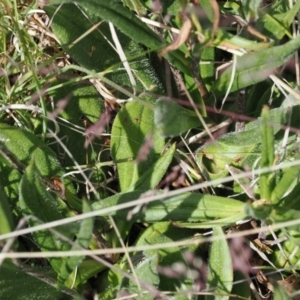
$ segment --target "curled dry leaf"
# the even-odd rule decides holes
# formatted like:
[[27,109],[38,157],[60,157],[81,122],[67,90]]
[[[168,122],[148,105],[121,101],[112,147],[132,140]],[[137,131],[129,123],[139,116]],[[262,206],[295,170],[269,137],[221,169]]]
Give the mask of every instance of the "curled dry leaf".
[[[283,280],[280,280],[276,282],[283,287],[286,291],[286,292],[291,293],[295,292],[300,290],[300,278],[294,274],[289,276]],[[291,298],[294,300],[300,300],[300,295],[298,295]]]
[[184,20],[182,28],[181,27],[180,32],[179,34],[170,45],[166,47],[159,52],[159,56],[163,56],[164,55],[170,51],[178,49],[178,48],[186,42],[188,38],[192,28],[192,24],[191,20],[187,17],[185,17]]

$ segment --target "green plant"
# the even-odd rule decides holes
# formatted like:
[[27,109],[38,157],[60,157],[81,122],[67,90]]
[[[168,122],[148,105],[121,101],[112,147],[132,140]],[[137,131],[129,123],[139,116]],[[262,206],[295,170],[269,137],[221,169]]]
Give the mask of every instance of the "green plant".
[[[263,297],[263,288],[276,297],[291,299],[297,292],[296,285],[286,289],[286,282],[293,276],[298,283],[299,205],[299,118],[298,67],[295,75],[281,68],[293,58],[297,61],[300,42],[296,20],[300,2],[270,1],[210,1],[161,1],[159,9],[150,1],[64,1],[52,0],[40,10],[36,2],[2,1],[1,6],[1,63],[0,94],[0,248],[0,298],[33,299],[89,299],[95,292],[100,299],[130,298],[223,299]],[[258,221],[260,226],[251,227],[252,237],[239,222],[247,218]],[[231,17],[238,25],[222,25],[223,17]],[[220,75],[218,65],[230,61],[230,66]],[[226,133],[217,138],[212,134],[227,125]],[[249,243],[263,259],[260,263],[250,251]],[[270,238],[279,248],[266,246]],[[251,280],[259,282],[255,290],[251,289]],[[18,290],[12,287],[12,280],[22,287]],[[270,276],[272,272],[280,274],[281,278]],[[237,247],[238,237],[245,237]],[[252,267],[260,268],[256,275]]]

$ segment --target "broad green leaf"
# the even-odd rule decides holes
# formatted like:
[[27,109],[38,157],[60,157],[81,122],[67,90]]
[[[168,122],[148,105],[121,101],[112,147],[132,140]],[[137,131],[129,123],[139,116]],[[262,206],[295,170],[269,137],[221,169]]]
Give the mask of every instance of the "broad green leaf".
[[[281,268],[283,268],[288,265],[288,266],[292,265],[295,270],[300,270],[300,256],[299,251],[295,251],[295,249],[299,249],[300,237],[300,232],[289,228],[289,230],[283,230],[278,234],[278,238],[285,236],[286,238],[287,239],[282,242],[281,243],[281,249],[277,248],[275,248],[272,254],[271,258],[276,267]],[[286,262],[288,258],[289,262]]]
[[258,156],[257,147],[260,141],[256,134],[258,128],[253,128],[248,130],[237,133],[232,132],[225,135],[219,139],[199,149],[198,153],[203,154],[209,159],[213,161],[219,168],[224,168],[226,164],[231,163],[237,166],[242,165],[245,158],[251,154]]
[[[117,165],[120,186],[120,190],[124,191],[135,184],[144,173],[157,161],[164,146],[164,139],[160,137],[155,127],[153,117],[153,111],[137,102],[131,102],[122,108],[117,115],[113,123],[111,143],[111,150],[113,158]],[[144,143],[147,143],[147,139],[151,139],[153,143],[152,148],[149,144],[145,150],[141,149]],[[136,160],[139,154],[141,154],[140,151],[144,151],[145,160],[138,162]]]
[[[269,216],[270,220],[277,223],[290,221],[294,220],[296,221],[300,219],[300,212],[299,208],[291,208],[287,208],[282,205],[282,206],[274,208],[270,215]],[[299,232],[300,232],[300,228],[299,224],[296,224],[289,227],[289,230],[295,230]],[[298,207],[299,207],[299,202],[297,202]]]
[[271,195],[271,200],[272,204],[277,204],[281,201],[285,193],[290,190],[291,186],[296,182],[294,181],[298,179],[299,171],[299,166],[295,166],[284,170],[283,176],[280,180],[276,185]]
[[242,0],[241,3],[241,9],[243,13],[244,17],[249,23],[257,20],[259,16],[258,14],[259,10],[262,0],[258,0],[254,1],[250,0]]
[[278,40],[281,40],[285,34],[289,36],[290,36],[290,34],[286,27],[274,17],[276,16],[271,14],[265,13],[258,21],[258,28],[262,27],[262,29],[268,33],[268,36],[273,37]]
[[213,296],[207,294],[206,299],[210,299],[223,300],[229,299],[233,284],[233,272],[232,261],[230,252],[228,244],[225,238],[225,236],[221,227],[215,227],[213,230],[214,234],[212,235],[219,238],[219,240],[212,242],[210,250],[209,258],[208,263],[208,277],[207,275],[208,285],[207,289],[209,292],[213,292],[217,293]]
[[[78,296],[77,292],[65,289],[58,291],[54,285],[55,281],[55,274],[51,268],[45,266],[43,267],[35,267],[29,266],[28,270],[28,274],[24,271],[19,269],[9,261],[5,260],[0,268],[0,299],[38,300],[46,300],[61,299],[70,300]],[[46,282],[49,277],[49,283]]]
[[34,158],[36,167],[38,169],[42,176],[48,177],[55,176],[60,177],[63,173],[63,169],[60,164],[54,152],[43,142],[36,136],[29,132],[16,127],[14,127],[4,123],[0,123],[0,139],[7,149],[22,163],[27,166],[33,157]]
[[209,0],[204,0],[200,2],[199,5],[204,11],[207,17],[212,24],[214,21],[215,14],[212,4],[211,6],[211,1]]
[[235,78],[231,88],[231,92],[239,90],[267,79],[270,75],[274,73],[275,69],[279,67],[289,60],[298,49],[300,46],[300,35],[283,45],[274,47],[255,53],[246,54],[237,58],[237,66],[235,71],[231,65],[218,79],[212,89],[214,93],[214,97],[224,96],[228,88],[232,72],[235,72]]
[[[143,207],[136,213],[132,213],[130,209],[126,209],[112,212],[109,214],[126,221],[130,212],[130,221],[153,223],[163,221],[192,222],[214,220],[220,218],[235,217],[238,213],[242,217],[241,213],[243,212],[244,203],[240,201],[228,198],[197,193],[186,193],[172,197],[164,196],[162,192],[157,192],[158,195],[161,195],[161,200],[154,201],[149,203]],[[96,202],[91,205],[94,211],[119,204],[126,203],[139,198],[143,192],[137,191],[118,194],[105,199],[100,202]]]
[[[281,200],[276,207],[277,208],[281,207],[287,209],[297,209],[299,208],[300,194],[300,183],[298,182],[290,193],[282,199],[279,200]],[[274,193],[274,197],[276,196],[277,199],[277,193]],[[286,172],[289,172],[289,169],[286,169]],[[291,170],[291,172],[292,174],[294,170]],[[285,175],[284,173],[283,177],[283,179]],[[279,191],[281,192],[281,187]],[[280,182],[279,184],[281,185]]]
[[139,15],[145,15],[147,11],[144,1],[136,0],[123,0],[124,5],[125,5],[130,8],[130,9],[134,11]]
[[1,185],[0,188],[0,218],[1,222],[0,231],[0,235],[3,234],[7,233],[12,232],[15,228],[14,222],[12,214],[12,210],[10,206],[7,197]]
[[[268,107],[264,107],[262,111],[261,135],[262,147],[260,166],[263,168],[272,167],[274,163],[274,134],[272,121]],[[275,187],[275,176],[274,172],[268,172],[260,175],[260,195],[261,199],[264,199],[270,202],[271,198],[271,194]]]
[[[121,2],[114,0],[109,2],[105,1],[87,0],[89,1],[78,0],[80,1],[75,1],[83,8],[90,13],[92,12],[96,15],[102,18],[103,20],[112,22],[117,27],[125,34],[132,38],[134,40],[141,42],[145,41],[147,39],[147,43],[149,47],[157,50],[161,48],[162,46],[160,37],[156,34],[144,23],[137,18],[135,14],[125,7]],[[49,4],[73,3],[73,1],[50,0]]]
[[[167,291],[178,292],[178,296],[176,293],[176,299],[186,299],[185,296],[179,296],[182,289],[192,289],[193,280],[187,275],[188,271],[188,267],[181,254],[186,250],[193,251],[198,247],[194,245],[193,246],[179,247],[175,246],[172,248],[157,250],[147,250],[147,245],[152,245],[171,242],[189,238],[193,236],[194,231],[182,228],[176,228],[168,222],[159,222],[149,226],[140,236],[137,240],[136,246],[145,246],[145,250],[141,253],[136,253],[132,256],[132,260],[134,261],[139,259],[135,269],[138,274],[139,281],[150,283],[161,291]],[[163,268],[172,269],[174,264],[181,264],[187,271],[183,274],[179,274],[179,277],[170,277],[159,274],[156,267]],[[138,292],[136,285],[131,281],[125,278],[124,278],[121,284],[122,288],[127,287],[131,292],[135,291]],[[152,299],[149,295],[145,294],[145,299]],[[144,287],[142,291],[147,291]],[[137,299],[144,299],[140,297]]]
[[[49,180],[53,176],[60,178],[64,173],[64,171],[54,152],[43,142],[39,138],[28,131],[2,123],[0,123],[0,138],[5,148],[12,157],[25,168],[28,165],[32,158],[34,158],[36,167],[41,175]],[[0,174],[0,181],[8,197],[18,202],[19,190],[19,183],[21,179],[21,172],[25,170],[18,171],[15,167],[9,164],[0,164],[1,171]],[[74,189],[70,182],[66,179],[65,183],[70,192],[74,193]]]
[[[59,40],[64,50],[82,66],[90,70],[94,70],[97,72],[107,72],[106,76],[111,79],[114,83],[123,86],[132,88],[128,75],[124,67],[121,59],[116,49],[108,23],[103,21],[100,15],[95,15],[95,11],[84,11],[83,8],[72,3],[66,3],[56,12],[57,6],[48,6],[45,8],[48,14],[53,17],[52,28]],[[161,85],[142,47],[136,42],[126,35],[116,29],[117,36],[137,83],[137,90],[142,91],[145,89],[153,91],[163,90]],[[73,44],[75,40],[86,33],[92,26],[98,24],[99,26],[82,39]],[[97,113],[100,114],[100,111],[96,110],[93,115]],[[72,14],[73,18],[70,20],[69,15]]]
[[141,175],[137,182],[127,189],[127,192],[135,190],[144,191],[150,190],[155,188],[159,183],[162,178],[166,172],[173,158],[176,148],[174,143],[164,154],[163,154],[158,158],[156,162],[154,162],[152,166]]
[[222,5],[221,3],[219,4],[221,12],[230,13],[232,15],[239,15],[240,13],[240,5],[238,3],[231,1],[227,1]]
[[194,245],[185,246],[181,247],[175,246],[171,248],[156,250],[148,250],[146,245],[151,245],[175,242],[184,239],[188,239],[194,237],[195,231],[184,228],[179,228],[174,226],[169,222],[158,222],[149,226],[141,235],[136,242],[136,246],[145,246],[143,253],[146,257],[151,257],[156,254],[158,255],[159,259],[158,264],[160,268],[172,269],[174,265],[181,265],[183,270],[183,274],[178,274],[178,276],[170,277],[165,275],[159,274],[159,291],[177,291],[176,295],[176,299],[186,299],[186,296],[180,295],[180,291],[184,291],[185,289],[192,290],[193,279],[190,277],[189,268],[184,259],[183,254],[185,251],[194,252],[198,246]]
[[[93,277],[107,269],[107,266],[105,266],[92,258],[86,257],[80,264],[79,266],[73,274],[75,275],[76,273],[76,277],[75,286],[80,284],[81,285],[85,283],[89,279]],[[73,281],[73,276],[70,276],[68,282],[67,280],[68,284],[72,279]]]
[[[153,51],[158,51],[164,47],[164,41],[156,34],[131,11],[125,7],[121,2],[114,0],[108,2],[106,1],[88,0],[75,1],[89,13],[96,15],[106,21],[112,22],[118,29],[137,43],[141,43],[148,47]],[[189,68],[190,64],[190,59],[184,57],[183,53],[177,51],[167,54],[167,59],[178,68],[182,71],[187,74],[191,73]],[[64,1],[58,0],[52,0],[48,3],[53,4],[69,3],[74,1],[68,0]],[[68,21],[71,19],[67,16]]]
[[250,286],[246,279],[245,278],[244,274],[240,271],[235,270],[234,273],[234,282],[231,294],[240,296],[238,297],[232,297],[231,296],[231,300],[236,300],[240,297],[244,297],[246,299],[251,299],[251,291]]
[[297,1],[296,1],[294,6],[286,12],[278,14],[274,14],[273,17],[277,20],[284,25],[288,32],[289,28],[297,15],[300,9],[300,3]]
[[[20,185],[20,199],[19,201],[23,216],[33,216],[39,220],[33,219],[29,219],[28,224],[31,226],[39,225],[41,221],[45,223],[63,219],[64,218],[64,214],[56,198],[51,192],[47,191],[47,187],[42,182],[41,175],[35,164],[34,158],[27,168],[22,178]],[[48,230],[38,231],[33,233],[34,238],[39,248],[44,251],[70,250],[70,244],[62,240],[52,232]],[[69,224],[67,225],[63,225],[55,228],[59,233],[72,240],[78,229],[77,224]],[[59,273],[62,261],[62,258],[49,258],[49,261],[56,272]]]
[[[210,178],[220,178],[224,177],[228,174],[228,170],[226,168],[226,164],[238,167],[247,166],[252,167],[256,160],[260,158],[262,151],[262,144],[261,129],[262,119],[258,117],[257,121],[253,121],[245,125],[245,130],[240,132],[233,132],[226,134],[214,142],[209,143],[197,150],[196,155],[198,161],[204,168],[205,174]],[[299,122],[299,106],[294,106],[291,115],[289,109],[282,107],[274,109],[270,111],[270,125],[273,129],[275,142],[279,148],[281,144],[284,132],[280,130],[280,126],[286,124],[290,118],[290,126],[297,127]]]
[[197,150],[196,155],[199,164],[203,167],[207,179],[213,179],[225,177],[228,173],[227,164],[232,166],[241,167],[245,165],[252,166],[257,159],[259,158],[261,150],[259,129],[259,125],[250,128],[250,127],[241,132],[233,133],[228,133],[214,142],[209,143]]
[[[48,94],[53,97],[53,101],[55,105],[54,111],[59,110],[59,116],[69,122],[59,122],[59,131],[57,135],[72,154],[73,158],[70,158],[61,147],[58,143],[52,143],[51,148],[61,156],[64,166],[74,166],[74,159],[81,165],[94,163],[101,149],[98,145],[103,144],[102,140],[98,140],[97,142],[85,149],[86,136],[81,132],[75,126],[83,127],[83,132],[86,126],[85,127],[84,120],[90,124],[97,122],[101,114],[104,110],[104,103],[99,94],[94,87],[89,86],[85,83],[75,83],[64,86],[65,81],[55,81],[52,86],[62,84],[62,87],[54,90]],[[60,110],[58,109],[60,103],[67,106]]]
[[268,218],[272,212],[273,207],[270,201],[266,201],[265,199],[259,199],[261,200],[256,200],[251,203],[251,201],[250,200],[246,202],[244,208],[244,212],[247,216],[251,216],[253,219],[264,220]]
[[[299,220],[300,218],[300,211],[299,207],[300,199],[300,184],[298,183],[291,192],[274,207],[272,212],[270,216],[270,219],[275,222],[284,222],[294,220]],[[296,225],[289,227],[290,230],[294,230],[300,232],[300,227],[297,223]],[[287,168],[286,172],[290,171]]]
[[[154,287],[157,287],[159,282],[159,276],[157,272],[157,266],[159,258],[158,253],[154,253],[150,256],[141,257],[140,261],[135,262],[134,269],[140,284],[143,283],[148,284]],[[153,294],[142,286],[140,290],[137,283],[132,280],[130,280],[126,277],[123,277],[121,284],[119,288],[118,294],[122,295],[122,291],[136,296],[134,298],[138,300],[149,300],[153,299]],[[129,274],[132,276],[132,273]]]
[[[58,275],[58,287],[61,288],[65,282],[67,286],[71,288],[74,283],[74,279],[76,279],[76,274],[75,270],[83,260],[84,256],[76,256],[70,257],[64,259],[61,266],[60,271]],[[93,226],[94,222],[93,218],[87,218],[82,221],[76,240],[76,244],[80,247],[87,249],[89,245],[91,238],[93,230]],[[91,211],[89,203],[85,200],[83,200],[83,214]],[[72,246],[70,250],[78,250],[78,247]],[[80,282],[76,284],[80,284]]]
[[164,137],[169,137],[177,136],[193,128],[202,126],[201,122],[195,112],[187,109],[181,106],[175,102],[162,99],[158,99],[155,104],[154,117],[154,121],[160,135]]
[[295,3],[294,7],[290,8],[290,3],[283,1],[274,1],[271,5],[260,11],[261,16],[256,23],[256,28],[260,33],[264,34],[270,38],[277,40],[279,43],[285,35],[292,39],[292,35],[290,31],[290,26],[299,10],[299,2]]
[[200,61],[200,71],[201,77],[208,91],[210,91],[212,85],[215,79],[215,68],[216,52],[216,48],[214,47],[204,47],[201,52]]
[[[158,286],[159,281],[159,277],[156,269],[159,260],[158,253],[151,253],[153,254],[145,256],[144,254],[131,255],[131,260],[134,266],[134,269],[136,273],[141,286],[141,291],[145,293],[141,295],[139,293],[139,289],[135,281],[121,275],[117,270],[111,269],[107,270],[106,272],[102,272],[102,274],[98,275],[97,285],[99,293],[99,299],[107,300],[119,298],[116,296],[124,293],[129,294],[127,293],[133,294],[135,299],[153,299],[153,294],[147,293],[147,290],[143,284]],[[114,265],[115,267],[122,270],[128,272],[133,278],[133,274],[131,273],[131,269],[125,256],[124,256],[122,260]]]
[[[108,300],[113,299],[115,298],[120,286],[123,277],[117,270],[110,268],[112,269],[108,269],[100,274],[99,273],[97,281],[98,293],[99,299]],[[123,260],[115,264],[115,267],[120,268],[118,269],[124,270],[125,263],[124,262],[124,258]]]
[[[82,66],[90,70],[94,70],[98,72],[102,71],[115,65],[121,62],[117,53],[109,43],[112,42],[108,24],[104,22],[86,36],[73,45],[71,44],[87,32],[91,27],[101,20],[100,19],[91,14],[86,14],[82,8],[72,3],[66,3],[59,8],[56,6],[46,6],[45,10],[49,16],[53,18],[51,26],[61,45],[66,52]],[[124,48],[126,47],[129,41],[128,39],[121,39]],[[73,18],[69,18],[70,14],[72,14]],[[109,38],[108,42],[105,38]]]
[[[39,138],[28,131],[2,123],[0,123],[0,139],[3,144],[3,148],[7,156],[11,158],[5,164],[0,164],[1,172],[0,181],[8,197],[16,203],[19,199],[19,183],[21,179],[21,174],[32,159],[34,159],[35,167],[43,180],[51,181],[52,177],[60,178],[65,173],[58,160],[54,152],[43,142]],[[76,202],[81,201],[74,196],[75,192],[74,188],[71,182],[68,178],[64,178],[65,190],[67,198],[75,199]],[[52,196],[58,202],[61,211],[65,217],[69,216],[74,214],[66,205],[66,204],[53,193]],[[17,171],[16,164],[20,165],[19,166]],[[17,204],[16,206],[17,211],[19,211]],[[11,165],[10,160],[12,160],[13,165]],[[81,211],[81,203],[79,203],[80,209]]]

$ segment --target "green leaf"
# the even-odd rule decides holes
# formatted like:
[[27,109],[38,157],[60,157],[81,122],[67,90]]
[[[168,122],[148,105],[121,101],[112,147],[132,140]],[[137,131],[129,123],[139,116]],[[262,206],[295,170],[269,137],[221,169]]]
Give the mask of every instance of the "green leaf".
[[[157,161],[164,146],[164,139],[159,136],[154,124],[153,117],[153,111],[137,102],[129,103],[119,111],[113,123],[111,143],[111,149],[113,158],[117,165],[120,187],[121,191],[124,191],[135,184],[144,173]],[[141,149],[147,138],[151,139],[153,142],[153,146],[145,150]],[[135,161],[139,156],[140,150],[146,152],[145,159],[139,163]]]
[[[208,178],[220,178],[225,177],[228,173],[226,166],[227,164],[232,166],[241,167],[245,166],[252,167],[262,153],[262,139],[261,134],[262,118],[260,118],[245,125],[245,130],[240,132],[232,132],[224,135],[214,142],[208,143],[196,151],[196,157],[199,163],[203,168]],[[293,106],[292,115],[290,115],[289,109],[282,107],[270,110],[270,116],[269,127],[272,127],[275,142],[279,145],[282,141],[283,135],[283,131],[280,130],[281,124],[284,125],[290,122],[289,126],[297,127],[299,123],[299,106]],[[268,160],[272,161],[271,166],[274,162],[271,156]],[[266,149],[266,155],[272,155]]]
[[[121,2],[115,0],[109,1],[111,2],[103,1],[90,0],[86,1],[80,0],[77,3],[84,8],[87,12],[92,12],[96,15],[101,17],[103,20],[113,22],[115,26],[119,28],[125,34],[132,38],[133,40],[142,42],[147,40],[147,43],[149,47],[157,50],[161,48],[162,46],[160,37],[156,34],[144,23],[137,18],[135,14],[124,6]],[[73,1],[69,0],[64,1],[58,0],[50,0],[49,4],[73,3]],[[67,20],[70,21],[70,18]]]
[[141,175],[137,182],[127,189],[127,192],[137,190],[141,191],[145,191],[153,189],[158,185],[163,176],[166,172],[173,158],[176,148],[175,144],[174,144],[163,154],[158,158],[156,162],[154,162],[152,166]]
[[243,273],[243,272],[235,270],[234,273],[234,284],[231,293],[233,295],[238,295],[238,297],[232,297],[229,299],[233,300],[236,300],[242,297],[245,299],[251,299],[251,291],[250,286]]
[[[128,213],[130,213],[130,221],[152,223],[170,220],[180,222],[187,222],[208,221],[220,218],[234,217],[238,214],[240,215],[243,211],[244,203],[240,201],[228,198],[197,193],[184,193],[178,196],[168,197],[167,193],[165,197],[161,191],[156,193],[161,196],[161,200],[157,200],[149,203],[143,207],[136,213],[132,213],[130,208],[111,212],[110,215],[127,221]],[[118,194],[105,199],[100,202],[96,202],[91,205],[94,211],[119,204],[126,203],[139,198],[143,192],[140,191],[131,192]]]
[[7,233],[12,232],[15,228],[14,222],[12,214],[12,210],[10,206],[7,197],[1,185],[0,187],[0,218],[1,222],[0,231],[0,235]]
[[216,48],[214,47],[205,47],[201,49],[200,66],[200,71],[201,77],[208,91],[210,91],[212,85],[215,79],[215,72]]
[[263,199],[259,200],[257,200],[252,203],[250,203],[250,201],[245,203],[244,210],[245,215],[250,216],[254,219],[264,220],[268,218],[270,215],[272,211],[273,206],[268,202]]
[[[300,219],[300,210],[295,208],[286,208],[283,206],[278,207],[274,208],[269,217],[273,222],[285,222],[294,220],[297,221]],[[292,229],[297,231],[300,232],[300,228],[299,224],[295,224],[297,225],[290,226],[289,229],[289,230],[293,230]],[[299,208],[299,202],[297,202],[298,206]]]
[[291,8],[289,3],[282,1],[276,2],[274,1],[271,5],[264,9],[260,11],[261,16],[256,23],[256,28],[260,33],[264,34],[270,38],[277,40],[279,43],[285,35],[292,39],[293,37],[291,33],[290,27],[299,9],[299,2],[295,3],[294,7]]
[[[281,207],[281,206],[287,209],[297,209],[299,208],[300,194],[300,183],[298,182],[290,193],[281,200],[276,207]],[[286,169],[286,172],[289,172],[289,169]],[[274,197],[276,196],[277,199],[277,195],[275,192]],[[293,173],[294,170],[293,169],[291,173]],[[285,175],[284,173],[283,178]],[[281,189],[280,190],[281,192]]]
[[[154,253],[150,256],[146,255],[145,257],[142,257],[141,261],[136,262],[134,268],[136,274],[138,279],[141,283],[145,283],[155,287],[157,287],[159,282],[159,277],[157,271],[158,257],[158,253]],[[133,297],[138,300],[142,300],[144,299],[149,300],[153,299],[153,294],[149,292],[147,293],[145,288],[139,289],[138,285],[133,280],[129,280],[127,277],[123,277],[121,282],[120,289],[118,293],[122,294],[123,291],[130,294],[134,294],[137,296]]]
[[124,5],[125,5],[130,8],[130,9],[134,11],[139,15],[145,15],[147,11],[146,6],[145,8],[145,3],[142,2],[144,1],[136,0],[123,0]]
[[202,124],[197,115],[194,111],[187,109],[172,101],[162,99],[158,99],[155,104],[154,117],[154,121],[157,128],[161,136],[166,137],[170,137],[177,136],[193,128],[201,126],[202,128]]
[[[53,19],[51,25],[54,32],[58,38],[64,50],[82,66],[90,70],[94,70],[97,72],[107,72],[105,76],[111,79],[115,84],[119,84],[123,87],[127,86],[131,88],[131,83],[118,52],[114,47],[115,43],[112,38],[112,34],[107,22],[104,22],[100,15],[96,14],[94,10],[90,10],[84,11],[83,8],[72,3],[66,3],[56,11],[57,7],[51,6],[45,6],[47,12]],[[158,79],[156,74],[149,62],[144,50],[139,44],[126,35],[116,29],[117,36],[137,83],[137,90],[142,91],[146,88],[148,90],[155,91],[162,90],[162,86]],[[77,40],[89,30],[91,26],[98,24],[97,30],[93,31],[79,41]],[[94,114],[101,112],[95,109]],[[71,13],[73,18],[68,18]],[[89,91],[89,94],[94,94],[94,92]],[[83,100],[80,105],[84,105]],[[77,94],[81,94],[79,90]],[[77,41],[74,45],[75,39]]]
[[214,93],[214,97],[224,96],[228,88],[228,84],[232,75],[232,72],[235,72],[235,78],[231,88],[231,92],[239,90],[267,79],[275,70],[289,60],[298,49],[300,46],[300,36],[297,36],[296,38],[288,42],[283,45],[260,51],[261,52],[247,54],[237,58],[237,66],[235,71],[231,65],[218,79],[212,89]]
[[38,169],[42,176],[49,177],[54,176],[58,177],[62,176],[64,172],[54,152],[43,142],[36,136],[29,132],[16,127],[11,126],[0,122],[0,139],[8,150],[22,163],[27,166],[33,157],[34,158],[36,167]]
[[[0,164],[1,172],[0,181],[8,197],[18,202],[19,192],[19,183],[21,179],[21,173],[25,167],[29,164],[33,157],[35,161],[35,165],[41,176],[49,179],[54,176],[60,178],[65,173],[58,160],[54,152],[43,142],[39,138],[28,131],[2,123],[0,123],[0,139],[9,156],[11,156],[14,161],[21,166],[19,172],[14,165],[10,165],[8,161],[4,165]],[[70,181],[67,178],[63,181],[70,192],[74,193],[74,188]],[[62,205],[65,212],[67,215],[66,205]]]
[[210,0],[204,0],[200,2],[199,5],[204,11],[207,17],[212,24],[214,22],[215,12],[212,5]]
[[[69,300],[73,299],[78,295],[75,291],[71,291],[71,295],[66,293],[66,289],[63,289],[63,291],[59,291],[55,288],[54,283],[55,274],[51,268],[47,267],[29,267],[28,272],[32,275],[30,275],[23,271],[18,268],[9,261],[5,260],[0,268],[0,297],[1,299],[38,300],[42,299],[43,300],[64,299]],[[52,286],[46,282],[49,277],[49,283],[51,282]]]
[[289,191],[291,187],[295,182],[298,178],[299,172],[299,166],[295,166],[284,170],[283,176],[277,184],[272,192],[271,196],[271,200],[272,204],[278,204],[282,199],[285,193],[286,195],[287,191]]
[[285,12],[284,13],[276,14],[273,15],[276,20],[281,23],[285,26],[287,32],[289,32],[289,28],[291,25],[294,19],[297,15],[300,9],[300,4],[299,2],[295,2],[295,4],[292,8]]
[[243,13],[245,19],[249,22],[257,21],[255,20],[258,19],[258,12],[261,5],[262,0],[258,0],[254,1],[250,0],[242,0],[241,3],[241,9]]
[[60,123],[59,130],[57,135],[72,154],[73,158],[70,158],[61,147],[58,143],[52,143],[50,146],[54,151],[60,154],[64,153],[63,160],[64,166],[74,166],[74,159],[81,165],[94,163],[98,154],[101,150],[100,141],[91,145],[86,150],[84,147],[87,137],[77,129],[73,128],[77,125],[79,127],[84,127],[83,119],[90,123],[96,123],[104,109],[104,101],[100,99],[99,92],[92,86],[88,86],[87,83],[76,83],[65,85],[66,81],[63,80],[52,82],[52,86],[61,85],[63,86],[48,93],[53,97],[53,101],[55,105],[54,111],[55,113],[61,103],[67,102],[66,107],[65,107],[59,111],[59,116],[70,123]]
[[[278,249],[275,248],[273,253],[272,254],[271,258],[274,263],[276,267],[281,268],[288,266],[286,265],[291,266],[296,270],[300,270],[300,256],[299,251],[295,251],[295,249],[298,249],[300,240],[300,232],[295,230],[291,228],[284,228],[287,230],[280,230],[282,231],[277,234],[278,238],[286,237],[286,239],[282,242],[281,243],[281,249],[277,248]],[[295,290],[297,289],[295,285]]]
[[[85,283],[89,279],[95,276],[101,272],[107,269],[107,266],[105,266],[92,258],[86,257],[80,264],[76,270],[76,272],[73,272],[72,276],[70,276],[67,282],[68,286],[73,279],[73,285],[75,281],[75,286],[81,285]],[[74,278],[76,273],[76,279]]]
[[[120,285],[123,277],[118,271],[118,270],[110,268],[100,274],[97,281],[97,285],[99,293],[99,299],[108,300],[116,298],[116,295],[119,290]],[[115,264],[115,266],[119,269],[124,269],[124,258],[123,260]]]
[[[84,256],[75,256],[73,257],[69,257],[64,260],[61,266],[60,271],[58,275],[58,287],[61,288],[66,281],[68,287],[72,287],[73,283],[76,278],[76,274],[75,270],[83,260]],[[80,247],[87,249],[89,245],[92,235],[94,222],[93,218],[86,218],[81,223],[79,232],[77,235],[76,244]],[[83,200],[83,213],[91,212],[91,208],[89,204],[86,200]],[[78,250],[78,247],[73,245],[70,250]],[[80,284],[80,282],[76,284]],[[69,279],[67,282],[68,277]]]
[[176,223],[176,226],[186,228],[196,229],[203,228],[213,228],[217,226],[229,226],[237,224],[235,223],[237,222],[243,219],[244,219],[245,215],[243,212],[242,213],[236,214],[233,216],[222,218],[205,222],[197,223],[198,222],[189,223],[179,222],[181,223]]
[[208,299],[224,300],[229,299],[233,284],[233,272],[232,261],[230,251],[225,236],[221,227],[215,227],[213,230],[214,234],[212,236],[220,238],[216,241],[212,242],[210,250],[208,265],[208,274],[207,278],[208,282],[208,291],[216,293],[214,296],[209,295],[205,298]]
[[[260,165],[263,168],[272,167],[275,161],[274,160],[275,157],[274,152],[274,136],[272,120],[270,114],[268,107],[264,107],[262,111],[261,135],[262,145],[262,149]],[[274,172],[268,172],[260,175],[260,195],[261,199],[266,199],[264,200],[270,201],[272,192],[275,187],[275,176]]]
[[[59,204],[58,203],[57,198],[48,191],[42,181],[41,175],[35,164],[35,160],[33,160],[26,169],[20,184],[20,200],[19,202],[24,216],[34,216],[35,219],[29,219],[28,224],[32,226],[40,225],[40,221],[45,223],[63,219],[64,215]],[[62,240],[52,232],[48,230],[44,230],[32,233],[37,244],[42,251],[70,250],[70,244]],[[55,228],[59,233],[72,240],[77,231],[78,227],[76,224],[70,224],[64,225]],[[49,258],[49,261],[57,273],[60,271],[62,260],[61,258]],[[39,222],[35,218],[38,218]]]
[[275,15],[271,15],[267,13],[265,13],[258,21],[258,28],[263,27],[262,29],[263,29],[267,32],[269,36],[276,38],[277,40],[281,40],[285,34],[289,36],[291,36],[291,35],[287,29],[287,28],[284,27],[281,22],[278,21],[275,17]]
[[[96,15],[106,21],[112,22],[118,29],[137,43],[141,43],[148,47],[153,51],[157,51],[163,48],[166,43],[156,34],[131,11],[125,7],[121,2],[114,0],[109,2],[105,1],[89,0],[81,0],[76,2],[85,9],[88,13]],[[190,75],[190,59],[184,57],[184,54],[178,51],[174,51],[169,53],[166,57],[173,64],[185,73]],[[52,4],[70,3],[74,2],[70,0],[63,1],[59,0],[52,0],[48,2]],[[66,19],[70,21],[69,14]]]
[[[137,266],[136,272],[139,268],[144,267],[144,272],[139,273],[138,278],[143,282],[150,283],[161,291],[166,291],[179,292],[176,295],[176,299],[186,299],[184,295],[180,297],[180,291],[187,289],[192,289],[193,279],[188,275],[189,273],[188,267],[183,257],[182,252],[187,251],[194,252],[198,245],[193,245],[182,247],[175,246],[171,248],[156,250],[148,250],[146,245],[152,245],[177,241],[184,239],[192,238],[195,231],[183,228],[178,228],[167,222],[159,222],[149,226],[147,229],[145,229],[136,241],[136,246],[140,247],[145,245],[145,250],[141,253],[135,253],[132,259],[136,257],[141,259]],[[178,267],[179,263],[185,271],[177,276],[171,277],[163,275],[157,272],[157,267],[164,269],[171,269],[175,263]],[[128,282],[128,279],[123,279],[122,287],[124,282]],[[147,266],[152,272],[147,271]],[[131,286],[134,284],[131,281]],[[155,260],[155,265],[153,261],[153,260]]]

